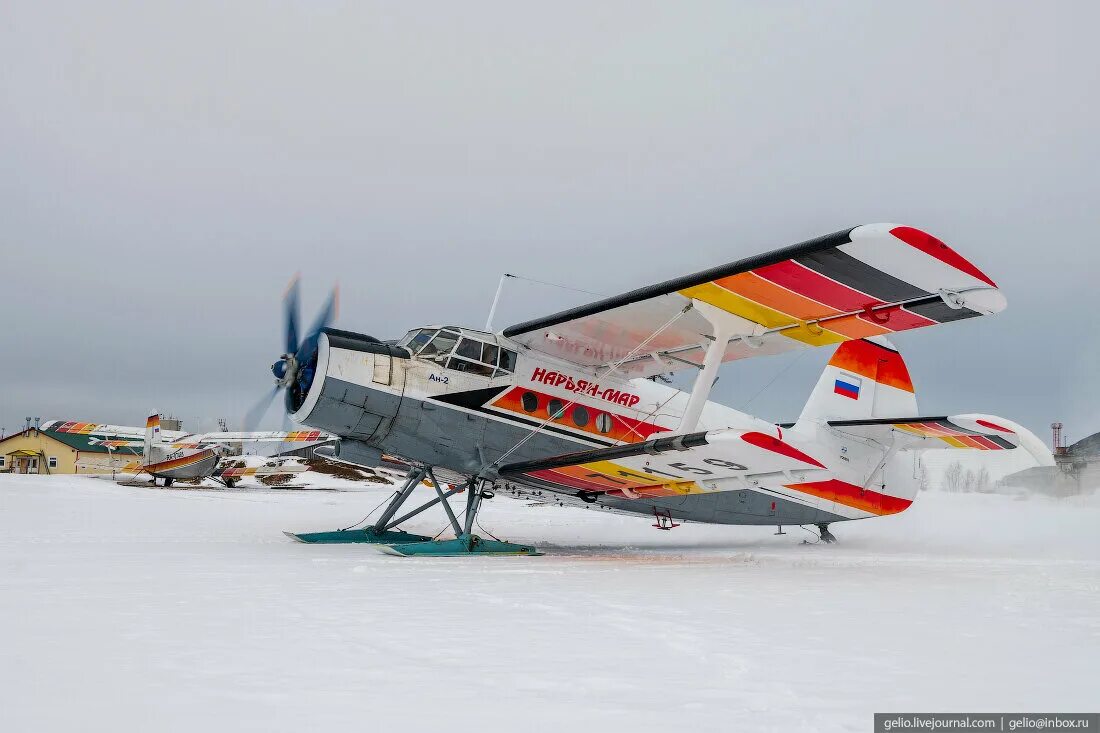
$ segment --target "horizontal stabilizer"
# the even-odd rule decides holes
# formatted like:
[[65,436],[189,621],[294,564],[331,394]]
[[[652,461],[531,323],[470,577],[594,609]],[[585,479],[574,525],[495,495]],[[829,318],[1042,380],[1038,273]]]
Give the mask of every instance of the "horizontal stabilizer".
[[922,417],[886,418],[862,420],[834,420],[827,423],[830,427],[843,434],[882,440],[894,431],[911,440],[905,448],[939,449],[1008,450],[1019,447],[1021,440],[1017,427],[1000,418],[994,416],[970,414],[971,415]]
[[881,468],[879,460],[855,462],[837,459],[838,454],[826,443],[774,425],[756,430],[729,429],[660,438],[646,442],[505,465],[497,471],[500,475],[538,489],[576,496],[585,501],[614,500],[646,500],[721,492],[737,492],[739,496],[762,495],[768,500],[783,500],[853,519],[901,512],[912,503],[912,496],[895,492],[882,485],[869,486],[870,476]]

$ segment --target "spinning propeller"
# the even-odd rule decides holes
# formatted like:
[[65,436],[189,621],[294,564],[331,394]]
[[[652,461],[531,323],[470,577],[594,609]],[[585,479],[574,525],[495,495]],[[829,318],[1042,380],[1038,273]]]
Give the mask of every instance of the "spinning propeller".
[[[267,412],[281,389],[285,391],[285,409],[287,414],[296,411],[300,406],[312,383],[316,367],[319,337],[322,330],[335,320],[338,304],[338,287],[334,287],[321,311],[304,337],[299,342],[299,279],[296,275],[287,290],[283,300],[283,309],[285,329],[285,352],[270,366],[276,382],[271,392],[246,413],[244,420],[245,431],[253,431]],[[289,418],[284,413],[284,427]]]

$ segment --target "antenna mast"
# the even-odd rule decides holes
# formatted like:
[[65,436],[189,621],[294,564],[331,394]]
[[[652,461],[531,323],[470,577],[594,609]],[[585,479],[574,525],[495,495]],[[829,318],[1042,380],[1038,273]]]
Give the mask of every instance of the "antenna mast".
[[502,294],[502,290],[506,279],[516,277],[509,273],[504,273],[501,277],[487,319],[485,329],[487,331],[492,332],[492,324],[499,301]]

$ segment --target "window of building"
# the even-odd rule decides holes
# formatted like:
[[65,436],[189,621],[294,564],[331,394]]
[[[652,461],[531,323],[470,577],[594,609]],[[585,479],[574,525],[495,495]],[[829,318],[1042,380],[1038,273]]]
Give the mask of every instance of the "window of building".
[[57,468],[57,456],[50,456],[48,459],[48,466],[51,470]]
[[6,466],[6,456],[4,456],[0,455],[0,468],[5,468]]

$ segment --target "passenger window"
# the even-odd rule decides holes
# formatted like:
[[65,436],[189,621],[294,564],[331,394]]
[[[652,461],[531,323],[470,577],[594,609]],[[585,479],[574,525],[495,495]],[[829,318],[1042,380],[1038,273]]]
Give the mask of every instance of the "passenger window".
[[457,333],[445,331],[440,331],[418,354],[420,357],[427,358],[437,361],[442,362],[444,357],[448,355],[454,347],[460,337]]
[[506,349],[502,349],[500,355],[500,361],[499,365],[501,369],[509,373],[514,372],[517,358],[516,352],[511,351]]

